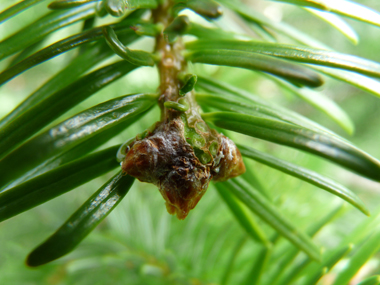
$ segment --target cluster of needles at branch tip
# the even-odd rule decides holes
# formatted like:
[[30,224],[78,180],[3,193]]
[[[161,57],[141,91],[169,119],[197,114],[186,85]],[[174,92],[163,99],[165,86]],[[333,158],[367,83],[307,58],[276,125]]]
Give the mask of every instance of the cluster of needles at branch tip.
[[[166,208],[170,214],[175,214],[180,219],[184,219],[197,204],[206,191],[211,180],[222,181],[235,177],[245,172],[245,167],[240,152],[230,139],[212,129],[204,122],[199,113],[199,108],[194,98],[194,91],[188,87],[196,83],[196,75],[183,76],[186,72],[186,62],[181,53],[183,46],[179,36],[174,42],[170,42],[163,31],[156,38],[156,52],[162,57],[157,65],[160,76],[159,98],[158,102],[161,109],[161,120],[131,142],[124,153],[125,157],[122,163],[122,171],[144,182],[152,183],[156,185],[166,202]],[[155,22],[167,27],[175,20],[168,11],[171,5],[167,3],[158,7],[153,13]]]

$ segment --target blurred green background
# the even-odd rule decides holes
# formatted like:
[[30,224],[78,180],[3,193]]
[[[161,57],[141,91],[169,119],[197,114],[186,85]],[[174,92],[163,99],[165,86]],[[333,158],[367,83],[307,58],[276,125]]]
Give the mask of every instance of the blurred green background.
[[[0,284],[219,284],[228,269],[228,262],[235,247],[240,245],[244,247],[231,271],[230,284],[238,284],[246,275],[257,256],[258,246],[246,238],[245,232],[236,222],[212,186],[198,205],[183,222],[166,213],[164,202],[156,187],[145,183],[136,182],[124,200],[95,231],[88,236],[75,251],[61,259],[36,269],[27,268],[24,264],[26,255],[60,226],[84,201],[115,173],[109,173],[104,177],[96,179],[62,196],[0,224]],[[328,79],[321,92],[333,99],[351,116],[356,128],[355,134],[350,138],[327,117],[289,93],[285,93],[270,81],[248,71],[225,68],[193,66],[195,72],[211,74],[215,78],[237,85],[267,99],[292,109],[320,123],[352,141],[359,147],[380,159],[380,100],[348,85]],[[280,208],[282,212],[302,230],[341,203],[340,199],[315,187],[262,165],[248,161],[247,165],[258,177]],[[360,44],[354,45],[324,22],[305,11],[293,6],[258,0],[253,2],[255,7],[269,17],[283,20],[315,37],[339,51],[360,56],[380,62],[380,29],[365,24],[347,20],[356,30],[360,36]],[[380,184],[357,176],[318,158],[287,148],[250,138],[251,146],[319,172],[340,182],[357,193],[369,207],[374,213],[380,203]],[[71,60],[77,51],[73,50],[24,73],[0,88],[0,118],[5,115],[28,95]],[[63,116],[68,117],[79,110],[103,101],[126,94],[142,92],[155,92],[157,85],[157,75],[154,68],[142,68],[104,89]],[[317,245],[332,249],[349,232],[367,218],[347,204],[347,209],[341,217],[321,231],[316,238]],[[45,9],[47,1],[19,15],[13,20],[0,25],[0,40],[31,22],[38,9]],[[123,142],[150,125],[159,118],[158,110],[154,109],[139,122],[106,145],[114,145]],[[81,26],[77,24],[65,29],[48,39],[45,46],[74,31],[79,32]],[[377,257],[365,266],[371,274],[380,274],[380,263]],[[364,0],[360,3],[380,11],[380,2],[376,0]],[[18,1],[2,0],[0,6],[0,11]],[[151,46],[151,42],[140,42],[135,45],[140,47]],[[242,138],[228,132],[236,141]],[[270,233],[271,229],[264,224],[264,228]],[[104,22],[112,20],[107,17]]]

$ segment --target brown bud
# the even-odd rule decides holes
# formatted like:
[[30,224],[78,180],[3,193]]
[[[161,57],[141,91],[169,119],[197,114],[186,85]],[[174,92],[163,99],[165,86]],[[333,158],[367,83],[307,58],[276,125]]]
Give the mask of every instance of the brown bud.
[[220,145],[218,153],[214,160],[214,165],[211,171],[214,181],[224,181],[238,176],[246,172],[245,166],[241,156],[240,152],[236,146],[233,141],[221,134],[219,136]]
[[136,141],[127,154],[122,166],[123,171],[143,182],[149,182],[157,185],[166,203],[169,214],[176,214],[179,219],[184,219],[188,214],[190,210],[194,208],[207,189],[211,178],[210,167],[202,164],[195,155],[192,148],[183,137],[183,122],[179,119],[174,119],[168,123],[160,125],[153,134],[140,141]]
[[185,137],[184,122],[180,117],[176,117],[168,122],[162,123],[151,133],[150,133],[143,139],[138,140],[133,143],[122,164],[123,171],[143,182],[148,182],[156,185],[166,202],[167,211],[171,214],[176,214],[179,219],[184,219],[188,214],[197,204],[206,191],[210,181],[214,175],[214,180],[219,181],[223,181],[244,173],[245,168],[239,151],[233,142],[225,136],[216,134],[219,146],[215,158],[210,156],[211,161],[207,163],[202,163],[196,155],[192,146],[187,142]]

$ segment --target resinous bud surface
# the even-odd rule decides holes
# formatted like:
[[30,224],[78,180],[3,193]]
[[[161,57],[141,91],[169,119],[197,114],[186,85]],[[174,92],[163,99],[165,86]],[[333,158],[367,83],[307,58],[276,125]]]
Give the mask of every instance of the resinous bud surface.
[[[143,182],[153,183],[157,186],[166,202],[167,211],[171,214],[176,214],[179,219],[184,219],[197,204],[206,191],[211,180],[222,181],[235,177],[245,172],[245,168],[239,151],[233,142],[228,138],[211,129],[202,121],[196,120],[189,124],[186,114],[182,114],[170,120],[160,123],[154,131],[148,133],[145,138],[136,140],[131,146],[122,164],[123,171]],[[202,128],[198,128],[201,123]]]

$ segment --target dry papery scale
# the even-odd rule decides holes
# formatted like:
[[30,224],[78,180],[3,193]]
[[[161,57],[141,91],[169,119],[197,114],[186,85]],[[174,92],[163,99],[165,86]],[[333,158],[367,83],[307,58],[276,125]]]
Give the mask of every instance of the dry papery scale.
[[[189,212],[194,208],[205,193],[211,180],[216,181],[224,181],[242,174],[246,171],[240,152],[231,140],[208,126],[203,120],[199,112],[199,107],[195,100],[194,90],[187,91],[187,85],[196,82],[196,76],[190,74],[186,76],[187,63],[181,53],[184,48],[180,36],[172,44],[163,30],[156,37],[156,51],[160,58],[157,64],[160,77],[159,96],[158,103],[161,109],[161,121],[156,123],[145,132],[123,146],[123,153],[125,157],[121,164],[124,172],[142,181],[156,184],[166,202],[167,211],[171,214],[176,214],[178,219],[185,219]],[[167,27],[173,22],[174,18],[169,10],[173,7],[171,1],[167,1],[151,12],[155,22]]]

